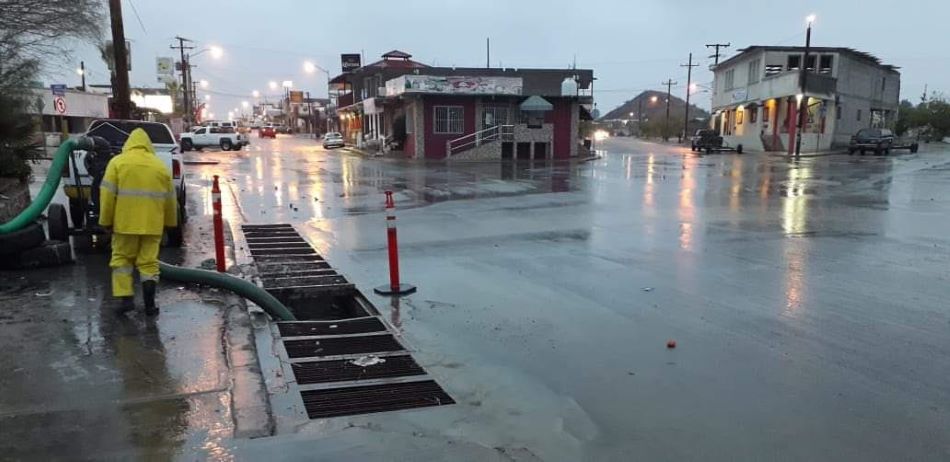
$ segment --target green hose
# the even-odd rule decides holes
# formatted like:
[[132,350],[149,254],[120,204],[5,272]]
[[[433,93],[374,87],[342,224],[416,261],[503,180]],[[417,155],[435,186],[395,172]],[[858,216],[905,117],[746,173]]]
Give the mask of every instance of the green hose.
[[82,149],[91,149],[93,143],[87,138],[83,137],[76,140],[68,140],[61,144],[54,155],[53,161],[50,167],[44,184],[36,197],[26,209],[9,221],[0,225],[0,234],[7,234],[21,229],[36,220],[46,209],[60,184],[62,172],[72,151]]
[[214,287],[231,291],[254,302],[271,316],[283,321],[296,321],[295,316],[278,300],[263,289],[245,280],[222,273],[204,270],[179,267],[160,262],[160,278],[180,282],[205,284]]

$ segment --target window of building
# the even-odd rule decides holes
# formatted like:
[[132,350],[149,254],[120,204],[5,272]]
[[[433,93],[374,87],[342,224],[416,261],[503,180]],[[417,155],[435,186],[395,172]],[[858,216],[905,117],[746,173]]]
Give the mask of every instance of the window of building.
[[760,72],[761,62],[760,58],[752,61],[748,65],[748,80],[749,84],[758,82],[760,77]]
[[542,128],[544,121],[545,113],[540,111],[521,111],[520,123],[527,125],[527,128]]
[[509,108],[506,106],[494,106],[490,105],[483,108],[482,125],[483,128],[487,128],[499,125],[506,125],[510,123],[509,116]]
[[856,112],[856,119],[857,121],[861,121],[862,115],[862,110],[860,109],[859,108]]
[[836,105],[835,109],[836,115],[836,120],[840,120],[841,118],[842,110],[842,106],[840,105]]
[[461,106],[434,106],[434,133],[439,134],[462,134],[464,130],[463,123],[464,108]]
[[735,69],[731,69],[725,73],[724,78],[724,90],[727,91],[733,89],[734,85]]
[[738,110],[737,109],[735,118],[736,122],[736,125],[742,125],[743,121],[743,117],[745,110]]
[[819,62],[819,74],[826,74],[831,75],[832,71],[834,56],[832,55],[821,55]]
[[800,70],[801,66],[801,55],[788,55],[787,58],[787,70]]
[[778,74],[783,71],[783,66],[780,64],[768,64],[765,68],[765,75],[766,77]]
[[753,107],[748,110],[750,111],[749,118],[749,123],[754,125],[757,121],[757,117],[759,111],[758,107]]
[[807,71],[811,72],[815,72],[816,67],[817,56],[815,55],[808,55],[806,63],[806,67]]

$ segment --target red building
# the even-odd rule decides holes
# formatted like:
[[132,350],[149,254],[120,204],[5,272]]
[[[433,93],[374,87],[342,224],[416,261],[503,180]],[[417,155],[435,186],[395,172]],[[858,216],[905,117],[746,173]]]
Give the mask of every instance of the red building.
[[342,93],[337,115],[342,131],[349,142],[372,149],[386,139],[409,158],[444,159],[567,159],[579,155],[579,121],[591,118],[593,71],[577,69],[528,69],[431,67],[411,60],[411,56],[398,50],[383,54],[383,59],[330,80]]

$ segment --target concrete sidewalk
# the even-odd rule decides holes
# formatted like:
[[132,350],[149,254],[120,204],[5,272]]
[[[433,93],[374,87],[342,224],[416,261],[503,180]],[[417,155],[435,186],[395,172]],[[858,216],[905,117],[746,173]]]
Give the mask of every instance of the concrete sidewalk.
[[[269,436],[272,425],[244,302],[227,292],[162,282],[158,301],[162,313],[156,318],[145,318],[139,293],[138,310],[121,317],[114,314],[108,302],[111,297],[108,249],[77,250],[76,264],[54,268],[0,273],[0,388],[0,451],[4,458],[34,460],[141,459],[202,459],[227,457],[235,437]],[[210,219],[207,215],[193,215],[187,229],[185,249],[162,249],[162,260],[195,268],[211,254]],[[188,208],[200,208],[200,204],[191,203]]]

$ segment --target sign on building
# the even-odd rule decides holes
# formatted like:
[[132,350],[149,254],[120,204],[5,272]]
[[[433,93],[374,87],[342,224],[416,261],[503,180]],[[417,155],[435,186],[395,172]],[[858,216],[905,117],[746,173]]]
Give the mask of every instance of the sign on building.
[[64,98],[61,96],[57,96],[54,100],[54,108],[58,114],[65,114],[67,110],[66,104]]
[[303,103],[303,92],[301,91],[291,91],[289,92],[290,102],[293,103]]
[[66,95],[65,94],[66,90],[66,85],[64,84],[52,84],[51,83],[50,88],[52,95],[61,97]]
[[473,94],[490,95],[522,95],[523,81],[521,77],[490,77],[405,75],[386,82],[386,96],[394,96],[405,93]]
[[157,75],[161,76],[170,75],[174,75],[174,60],[169,57],[156,57],[156,71]]
[[356,70],[361,67],[361,55],[357,53],[352,53],[350,54],[341,54],[341,67],[343,73],[348,73]]

